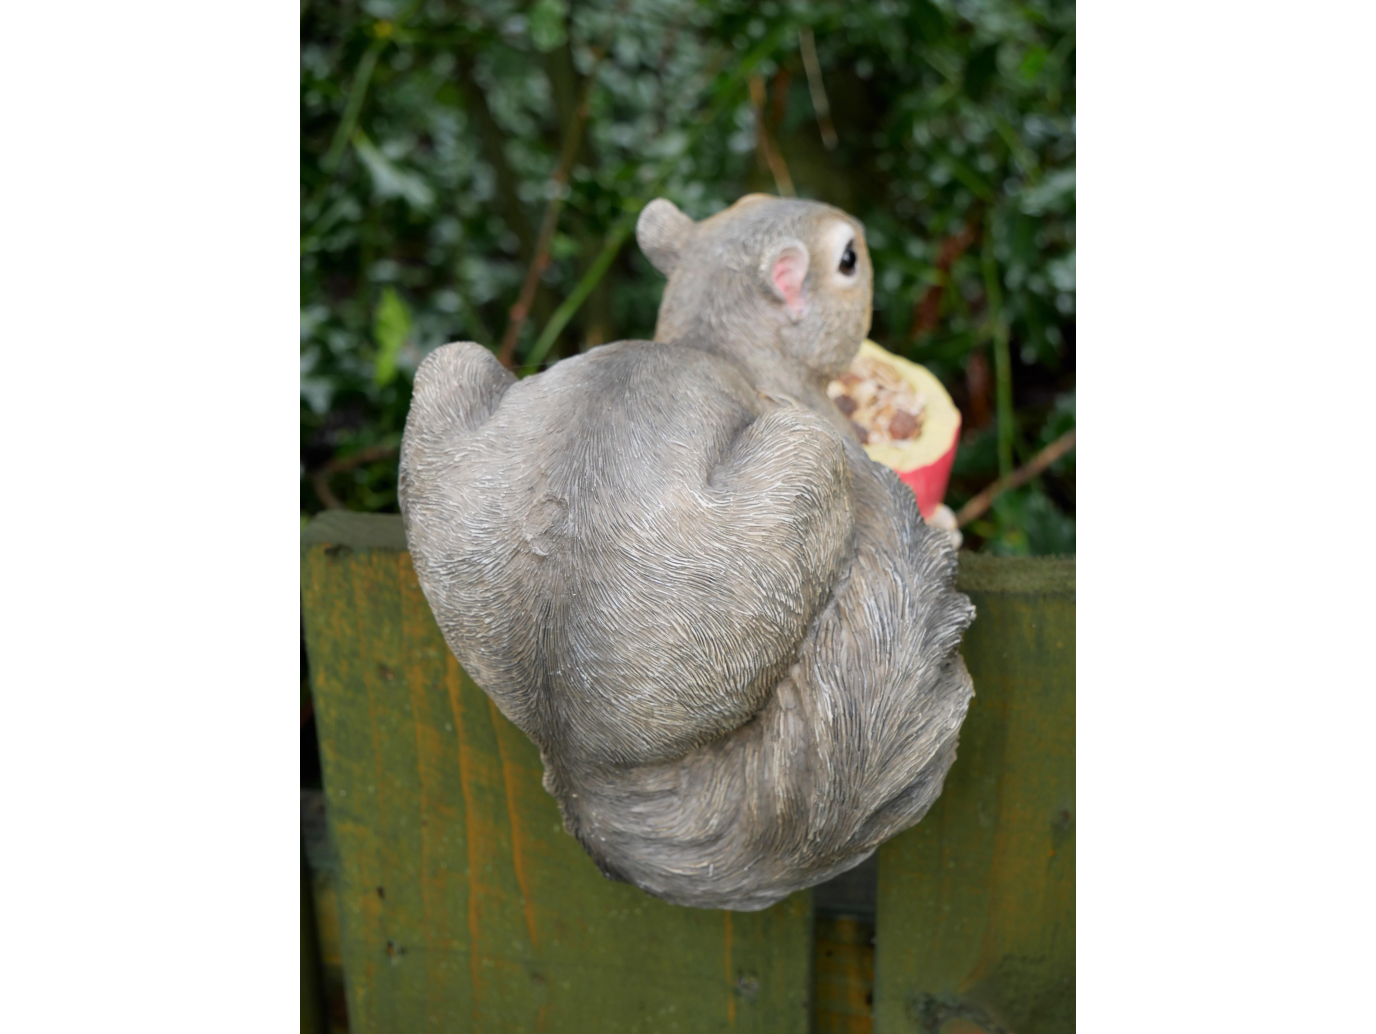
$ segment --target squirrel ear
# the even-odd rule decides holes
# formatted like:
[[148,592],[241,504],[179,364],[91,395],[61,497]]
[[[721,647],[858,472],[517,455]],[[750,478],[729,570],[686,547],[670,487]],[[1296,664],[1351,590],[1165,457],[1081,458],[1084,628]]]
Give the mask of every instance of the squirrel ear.
[[767,284],[774,296],[784,303],[794,319],[800,318],[806,310],[806,300],[803,293],[803,287],[810,264],[809,252],[800,240],[789,236],[778,242],[766,252],[761,269]]
[[655,268],[668,277],[677,265],[681,249],[694,225],[694,221],[666,198],[656,198],[645,206],[639,216],[636,228],[636,236],[640,248]]

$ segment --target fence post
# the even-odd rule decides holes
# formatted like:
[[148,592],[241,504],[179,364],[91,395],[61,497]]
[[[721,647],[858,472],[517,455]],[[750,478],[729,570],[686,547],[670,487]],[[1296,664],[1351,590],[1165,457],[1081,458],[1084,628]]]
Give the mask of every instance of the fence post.
[[554,800],[542,789],[539,752],[476,687],[449,653],[416,581],[398,517],[331,512],[314,520],[302,535],[303,607],[330,831],[339,856],[339,918],[351,1034],[414,1034],[430,1030],[697,1034],[703,1031],[798,1032],[809,1025],[812,893],[796,894],[762,913],[735,913],[670,906],[626,884],[608,882],[561,824]]
[[973,599],[979,612],[961,647],[977,692],[960,735],[958,755],[941,796],[921,823],[880,847],[877,900],[875,979],[876,1034],[918,1031],[922,1034],[1069,1034],[1074,1028],[1074,675],[1075,607],[1073,558],[1000,558],[962,553],[959,584]]

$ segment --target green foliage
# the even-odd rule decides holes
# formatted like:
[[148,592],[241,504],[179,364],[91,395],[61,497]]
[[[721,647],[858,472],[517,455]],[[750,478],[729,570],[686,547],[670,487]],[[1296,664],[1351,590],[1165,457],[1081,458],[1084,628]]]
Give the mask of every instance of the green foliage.
[[537,0],[530,11],[529,22],[531,41],[535,48],[542,53],[548,53],[567,41],[566,22],[568,7],[564,0]]
[[[962,408],[966,431],[947,501],[960,506],[1007,467],[1025,462],[1074,422],[1074,8],[1067,0],[880,0],[876,3],[653,0],[488,0],[327,4],[314,0],[302,14],[302,510],[322,507],[308,474],[333,461],[329,489],[352,509],[395,509],[395,460],[348,464],[398,441],[409,402],[410,379],[424,354],[448,340],[473,340],[496,348],[531,259],[562,147],[586,87],[587,121],[571,170],[549,263],[518,341],[517,362],[533,369],[604,341],[651,336],[663,281],[627,239],[641,204],[660,193],[700,219],[748,192],[786,189],[840,206],[864,220],[876,269],[874,339],[932,369]],[[1006,495],[966,532],[970,545],[1005,552],[1058,552],[1074,549],[1074,453],[1028,486]],[[818,115],[799,30],[811,32],[830,118]],[[761,139],[778,148],[789,180],[774,179]]]
[[388,286],[383,289],[382,296],[375,318],[375,333],[377,348],[374,371],[374,384],[385,387],[396,375],[396,360],[402,346],[409,337],[412,325],[410,312],[393,287]]

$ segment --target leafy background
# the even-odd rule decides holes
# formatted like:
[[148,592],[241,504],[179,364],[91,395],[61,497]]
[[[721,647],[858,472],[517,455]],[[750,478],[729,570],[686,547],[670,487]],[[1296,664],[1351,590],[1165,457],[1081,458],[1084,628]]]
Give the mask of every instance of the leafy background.
[[[303,0],[301,92],[301,520],[326,507],[395,512],[398,449],[415,369],[428,351],[452,340],[473,340],[500,351],[529,270],[544,265],[510,356],[518,369],[535,369],[606,341],[651,337],[664,281],[633,243],[634,220],[645,202],[662,194],[699,219],[751,192],[791,193],[835,204],[863,220],[876,272],[873,339],[934,371],[962,410],[964,431],[946,501],[956,508],[1072,430],[1075,422],[1074,9],[1070,0],[880,0],[863,4],[726,0]],[[964,527],[967,548],[1011,554],[1071,553],[1075,548],[1073,451]],[[302,643],[302,786],[319,791],[322,780]],[[331,961],[323,971],[333,1030],[347,1029],[341,969]],[[559,208],[556,230],[540,247],[551,203]]]
[[[750,192],[793,193],[838,205],[863,220],[876,270],[874,340],[932,369],[964,414],[964,431],[947,500],[955,508],[1074,427],[1075,239],[1074,7],[1068,0],[883,0],[868,4],[653,0],[478,0],[366,0],[362,3],[303,0],[301,20],[301,507],[303,519],[327,506],[395,512],[397,450],[416,366],[430,349],[457,339],[498,348],[537,248],[548,202],[562,203],[543,273],[516,342],[515,362],[532,370],[605,341],[651,337],[663,281],[633,244],[634,217],[649,198],[665,195],[698,219]],[[1075,551],[1073,451],[965,528],[967,547],[1002,553],[1063,553]],[[555,176],[568,145],[567,178]]]

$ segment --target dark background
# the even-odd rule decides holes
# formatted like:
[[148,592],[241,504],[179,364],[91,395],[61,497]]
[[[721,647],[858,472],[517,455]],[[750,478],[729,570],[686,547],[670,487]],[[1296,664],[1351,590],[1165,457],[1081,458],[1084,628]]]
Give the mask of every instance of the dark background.
[[[634,246],[633,220],[648,199],[662,194],[699,219],[752,191],[803,196],[836,204],[864,221],[876,271],[874,340],[934,370],[963,411],[964,434],[946,501],[955,508],[1074,426],[1075,270],[1074,7],[1066,2],[912,0],[872,3],[697,3],[674,0],[306,3],[302,7],[301,518],[327,507],[396,511],[396,454],[415,368],[427,351],[451,340],[475,340],[498,350],[532,260],[549,261],[513,348],[515,363],[532,369],[609,340],[651,337],[663,281]],[[1069,553],[1075,550],[1074,452],[965,527],[967,547],[1009,554]],[[542,250],[539,231],[551,196],[562,201],[556,230]],[[572,295],[580,300],[565,324],[559,309]]]

